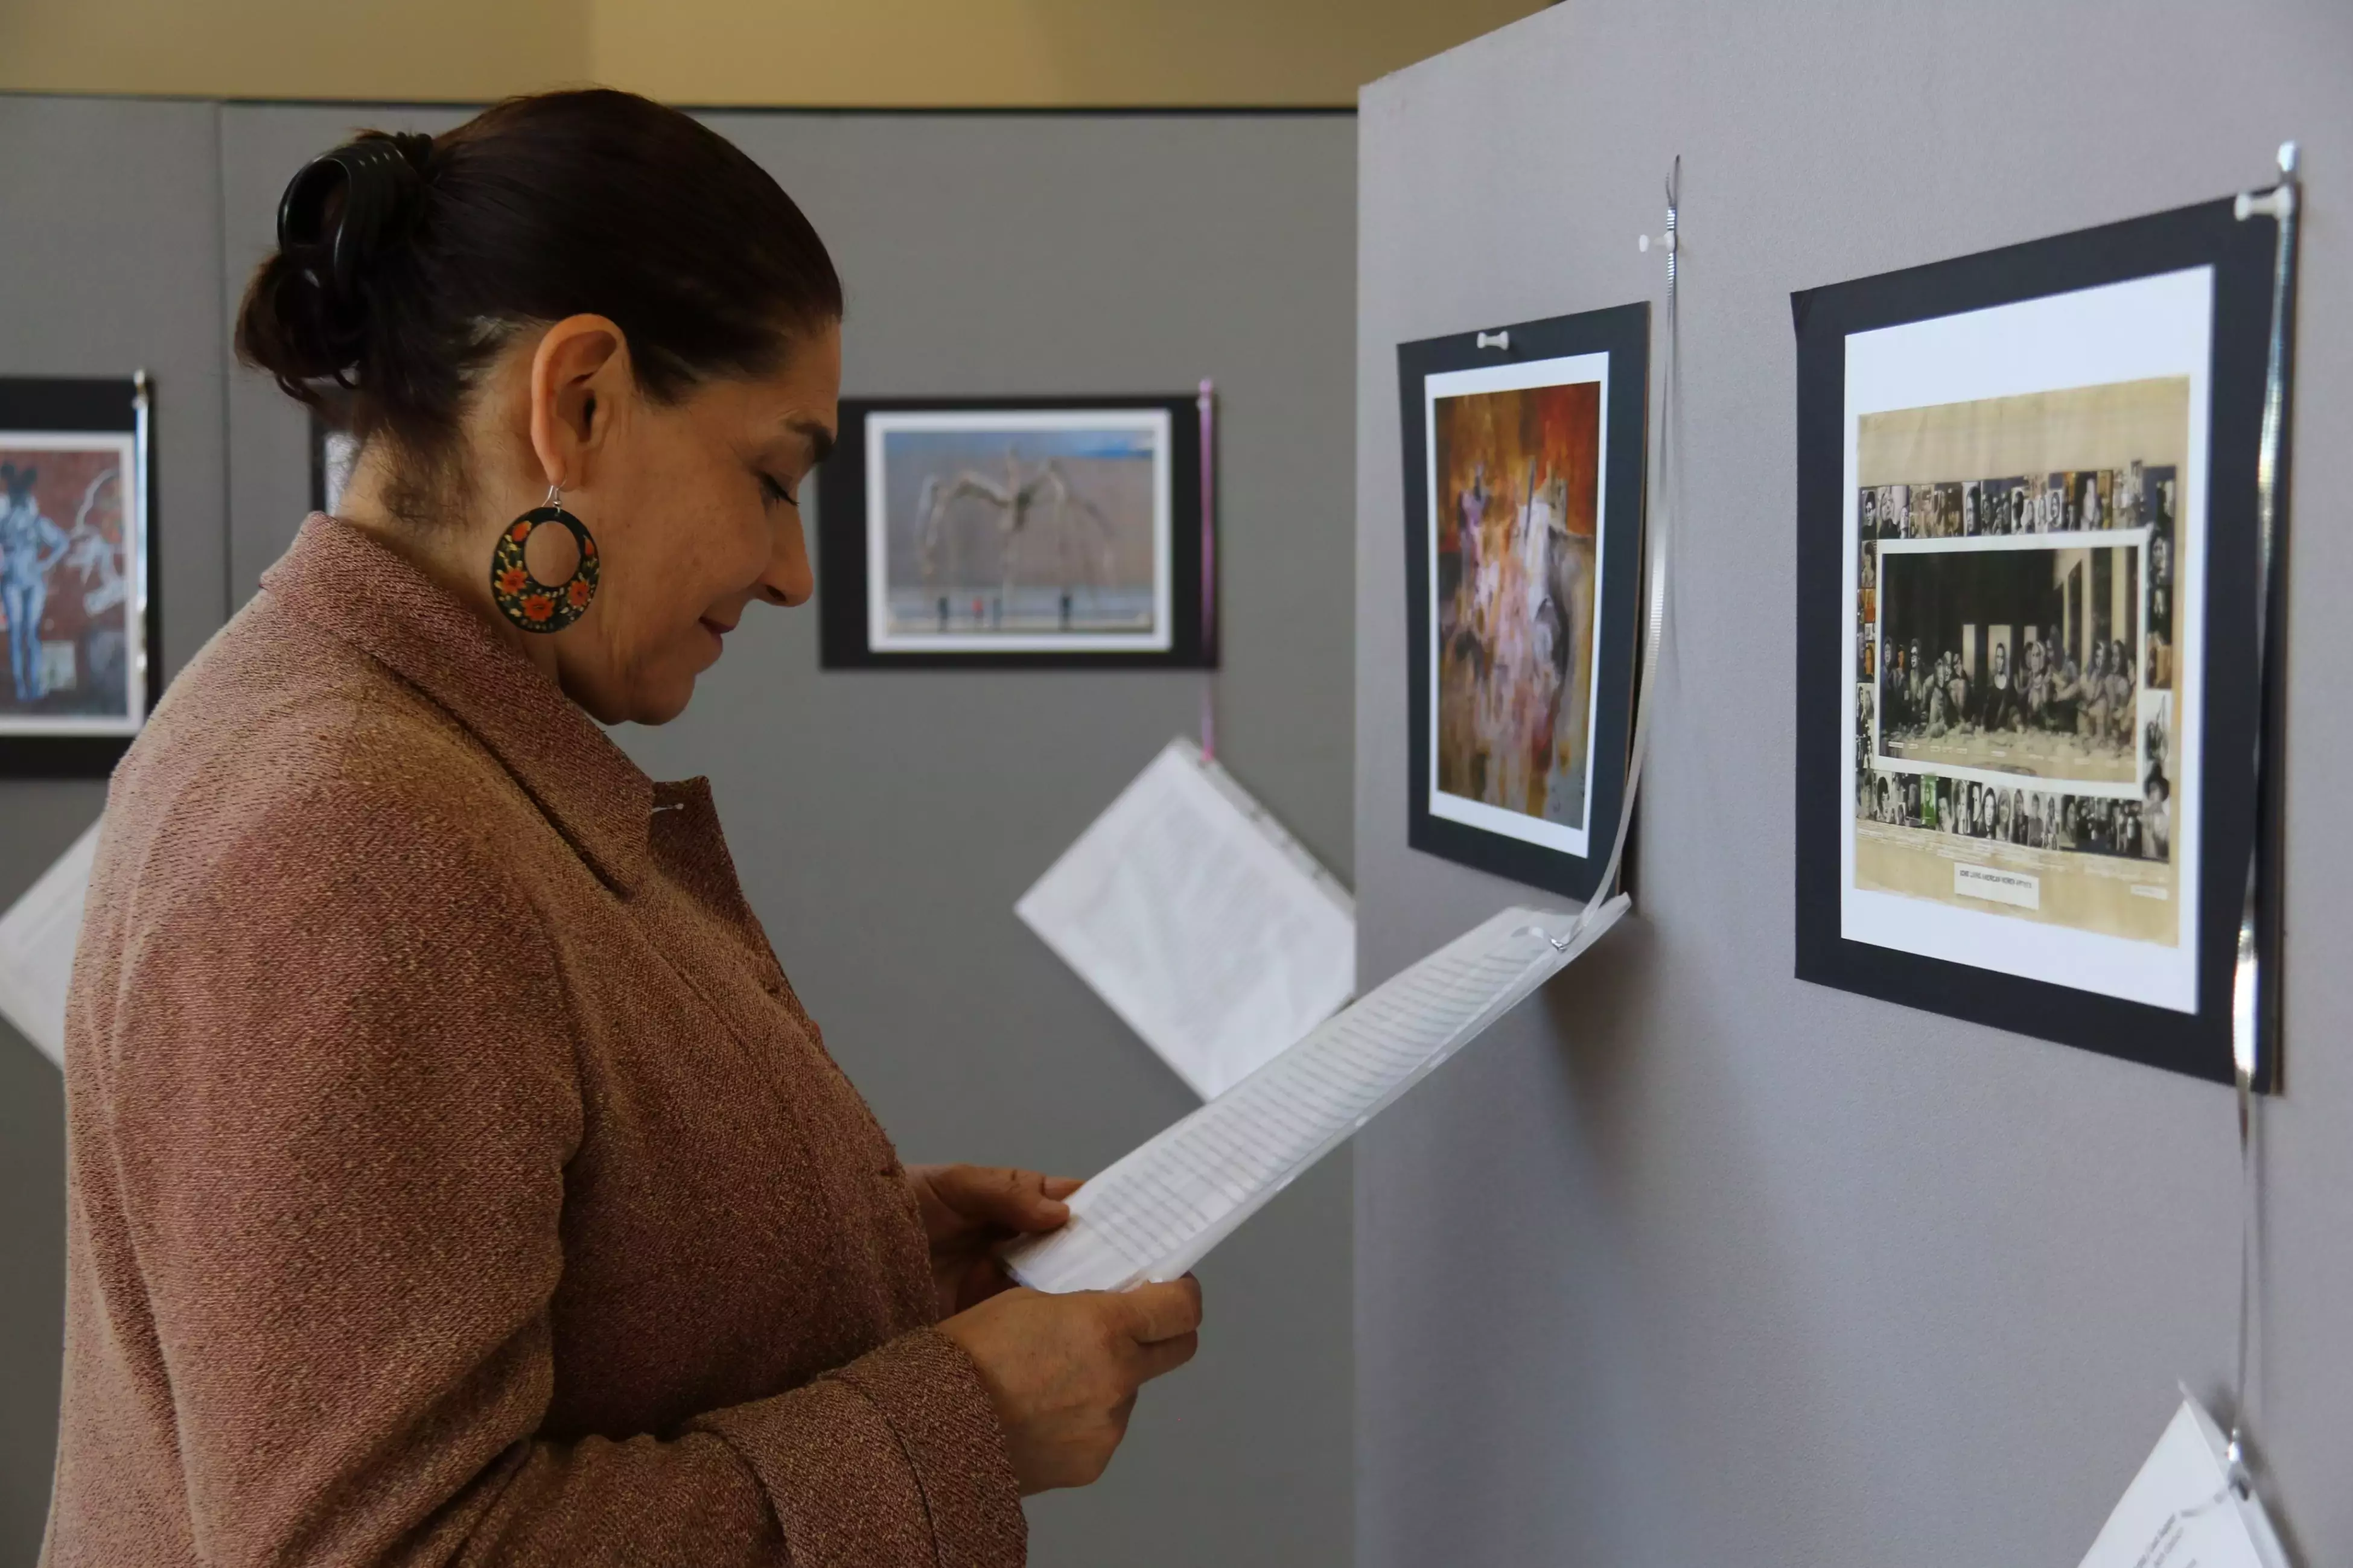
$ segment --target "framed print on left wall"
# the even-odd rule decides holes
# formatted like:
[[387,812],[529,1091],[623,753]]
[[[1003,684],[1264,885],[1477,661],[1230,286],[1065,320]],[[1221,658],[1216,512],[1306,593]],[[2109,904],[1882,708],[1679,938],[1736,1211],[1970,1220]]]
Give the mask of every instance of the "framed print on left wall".
[[154,595],[149,383],[143,374],[121,379],[0,378],[0,628],[5,628],[5,681],[0,684],[0,775],[103,777],[111,771],[161,693],[160,623]]
[[1622,810],[1634,692],[1646,459],[1648,303],[1639,303],[1398,346],[1408,585],[1409,841],[1412,847],[1583,900],[1596,896]]

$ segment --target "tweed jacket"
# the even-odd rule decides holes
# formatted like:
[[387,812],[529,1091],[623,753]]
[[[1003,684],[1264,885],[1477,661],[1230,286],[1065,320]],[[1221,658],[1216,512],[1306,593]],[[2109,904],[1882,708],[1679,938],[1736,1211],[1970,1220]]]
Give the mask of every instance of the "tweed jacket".
[[448,594],[350,526],[314,515],[254,599],[177,679],[113,778],[68,1009],[69,1270],[63,1423],[45,1563],[67,1565],[546,1563],[1006,1566],[1024,1560],[1025,1526],[1002,1430],[972,1363],[940,1332],[920,1216],[890,1141],[823,1047],[742,894],[704,784],[654,784],[558,689]]

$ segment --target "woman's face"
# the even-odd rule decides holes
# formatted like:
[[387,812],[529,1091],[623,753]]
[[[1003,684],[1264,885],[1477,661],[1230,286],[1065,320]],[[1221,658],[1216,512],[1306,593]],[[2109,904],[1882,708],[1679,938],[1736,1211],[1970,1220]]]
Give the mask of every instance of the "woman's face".
[[[761,380],[718,379],[668,405],[634,395],[611,398],[610,422],[577,490],[566,490],[565,504],[592,531],[602,561],[601,580],[590,612],[556,638],[558,676],[568,694],[601,721],[662,723],[685,709],[700,674],[719,660],[724,641],[755,599],[784,606],[805,603],[814,589],[799,506],[809,474],[830,448],[837,427],[840,355],[839,327],[797,340],[780,369]],[[565,558],[532,571],[543,581],[559,581],[570,572],[571,546],[553,528],[539,530],[532,543],[551,538]]]

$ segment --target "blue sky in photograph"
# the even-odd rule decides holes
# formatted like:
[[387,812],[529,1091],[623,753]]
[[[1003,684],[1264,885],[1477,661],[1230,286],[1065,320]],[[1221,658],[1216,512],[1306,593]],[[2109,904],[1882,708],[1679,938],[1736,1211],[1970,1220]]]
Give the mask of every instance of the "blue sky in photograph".
[[1128,458],[1151,457],[1155,447],[1152,431],[1113,428],[1061,430],[897,430],[886,436],[887,452],[895,460],[967,461],[976,454],[984,454],[1001,462],[1008,445],[1016,447],[1025,460],[1036,461],[1050,458]]

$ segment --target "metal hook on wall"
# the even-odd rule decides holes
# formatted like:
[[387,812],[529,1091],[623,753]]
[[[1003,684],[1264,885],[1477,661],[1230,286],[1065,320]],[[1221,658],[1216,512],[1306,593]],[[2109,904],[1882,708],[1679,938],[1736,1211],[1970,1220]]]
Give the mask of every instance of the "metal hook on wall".
[[1662,247],[1666,253],[1667,279],[1671,297],[1677,280],[1677,263],[1680,248],[1678,220],[1680,168],[1680,154],[1674,160],[1665,184],[1666,211],[1665,232],[1656,239],[1646,234],[1638,237],[1638,250],[1647,254],[1654,243]]

